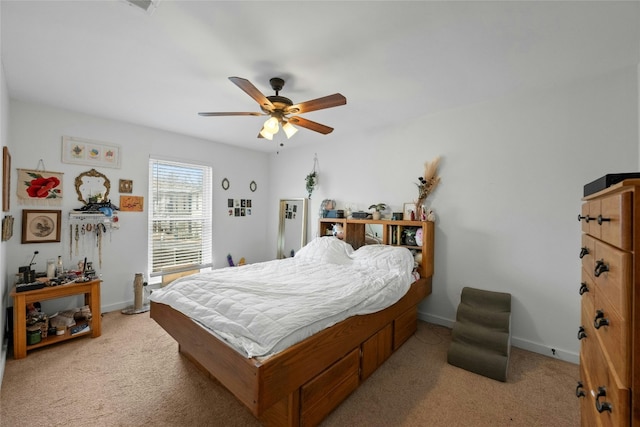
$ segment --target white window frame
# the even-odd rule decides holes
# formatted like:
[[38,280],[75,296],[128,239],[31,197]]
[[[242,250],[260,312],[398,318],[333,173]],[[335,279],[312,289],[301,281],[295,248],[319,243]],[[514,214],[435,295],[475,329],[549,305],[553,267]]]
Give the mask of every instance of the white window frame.
[[[212,166],[192,161],[171,159],[150,155],[149,162],[148,247],[148,274],[150,278],[162,276],[168,269],[173,273],[182,271],[208,268],[212,267]],[[183,177],[186,181],[190,171],[202,174],[201,180],[192,186],[187,183],[184,187],[176,184]],[[196,193],[196,197],[180,195],[180,192],[189,192],[201,186],[200,191]],[[162,248],[159,243],[169,235],[173,242]],[[188,237],[193,236],[194,228],[197,237],[194,246],[189,246]],[[171,210],[170,203],[178,201],[182,209]],[[154,260],[154,254],[159,252],[165,261]],[[169,175],[171,166],[177,168],[177,174]],[[184,224],[192,224],[196,227],[184,228]],[[173,231],[158,233],[159,229]],[[175,252],[170,260],[169,250]],[[154,284],[158,279],[151,280]],[[191,209],[184,209],[190,205]],[[158,171],[163,172],[159,176]]]

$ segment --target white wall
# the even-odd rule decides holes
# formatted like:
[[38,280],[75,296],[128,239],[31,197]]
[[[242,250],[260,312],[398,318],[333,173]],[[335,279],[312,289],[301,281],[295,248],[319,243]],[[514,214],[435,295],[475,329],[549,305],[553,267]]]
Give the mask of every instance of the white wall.
[[[429,201],[437,213],[433,293],[420,306],[421,319],[450,326],[454,320],[461,290],[465,286],[512,293],[513,345],[550,355],[554,348],[558,357],[578,362],[579,345],[576,335],[579,324],[580,230],[577,215],[580,210],[583,185],[607,173],[636,171],[638,167],[638,71],[629,67],[589,81],[580,81],[531,93],[523,93],[462,109],[406,120],[401,127],[382,129],[375,135],[342,132],[339,128],[321,145],[296,149],[286,149],[269,159],[273,198],[305,196],[304,177],[312,169],[314,152],[318,154],[320,169],[319,185],[310,205],[312,237],[317,231],[318,209],[323,198],[337,199],[339,209],[350,203],[365,210],[372,203],[384,202],[391,205],[393,211],[401,211],[403,203],[413,201],[417,194],[415,183],[423,171],[423,163],[441,154],[441,184]],[[275,237],[275,221],[269,221],[270,239]]]
[[[102,266],[99,270],[103,280],[101,298],[103,311],[119,310],[133,303],[133,281],[135,272],[147,272],[148,161],[150,154],[209,163],[213,166],[214,210],[213,247],[215,268],[226,265],[226,256],[230,252],[236,261],[243,256],[249,262],[265,261],[270,245],[266,241],[268,186],[267,156],[263,153],[234,148],[226,145],[40,105],[10,100],[10,135],[8,142],[12,155],[12,177],[11,212],[16,219],[13,238],[3,246],[6,250],[7,270],[11,284],[19,266],[28,264],[36,249],[40,252],[36,259],[38,272],[45,269],[47,259],[62,255],[66,266],[74,265],[86,255],[98,268],[99,252],[92,244],[80,245],[81,256],[69,256],[69,231],[67,219],[69,211],[82,207],[75,192],[74,180],[77,175],[90,169],[90,166],[66,164],[61,162],[61,139],[65,135],[114,143],[122,146],[122,169],[95,168],[108,177],[111,183],[110,198],[115,205],[119,205],[118,179],[133,179],[133,195],[145,196],[145,212],[120,212],[120,229],[103,238]],[[34,208],[57,209],[53,207],[39,207],[19,205],[15,194],[16,168],[37,169],[39,158],[43,160],[46,170],[64,173],[63,186],[63,219],[61,243],[21,244],[21,210]],[[252,215],[245,217],[228,217],[227,212],[227,198],[252,198]],[[228,191],[222,190],[221,181],[225,176],[231,183]],[[257,191],[252,193],[248,185],[253,179],[257,182]]]
[[[7,280],[6,255],[7,242],[0,242],[0,385],[2,381],[7,351],[7,341],[5,335],[6,320],[5,316],[9,290],[10,287]],[[5,147],[8,141],[8,127],[9,123],[8,114],[8,108],[9,102],[8,93],[4,71],[4,66],[0,60],[0,146]],[[0,200],[3,200],[3,190],[0,185]],[[1,13],[2,8],[0,8],[0,17]]]
[[[279,198],[306,197],[304,177],[312,170],[314,153],[318,153],[320,180],[309,207],[311,237],[317,230],[317,213],[323,198],[335,198],[340,207],[349,202],[354,208],[365,208],[373,203],[386,202],[395,211],[416,197],[415,179],[422,174],[424,162],[440,154],[442,183],[430,201],[438,214],[433,294],[420,306],[420,318],[451,326],[463,285],[511,293],[513,297],[513,344],[549,355],[554,348],[558,357],[576,362],[579,346],[576,336],[579,319],[580,228],[577,220],[583,184],[607,173],[633,171],[638,169],[638,74],[635,68],[619,70],[595,79],[581,81],[424,117],[407,118],[402,127],[380,129],[376,135],[338,129],[321,145],[296,149],[294,140],[277,154],[267,155],[133,125],[23,102],[11,101],[7,143],[13,155],[12,178],[15,184],[16,168],[35,168],[41,157],[48,170],[65,172],[63,213],[80,206],[73,195],[73,178],[89,168],[60,163],[61,135],[70,135],[121,144],[123,148],[123,169],[100,169],[115,184],[121,178],[134,180],[134,195],[147,195],[147,161],[150,153],[189,159],[210,159],[214,168],[214,249],[217,267],[225,264],[226,253],[255,262],[275,257]],[[102,301],[104,310],[119,309],[131,303],[133,274],[146,268],[146,213],[121,213],[122,229],[104,243]],[[12,276],[18,266],[28,262],[36,249],[40,269],[47,258],[62,254],[68,261],[68,236],[59,244],[20,245],[20,209],[12,190],[11,213],[17,218],[14,238],[2,245],[6,258],[6,276]],[[253,217],[229,218],[226,214],[226,198],[253,198]],[[218,184],[226,176],[232,185],[225,193]],[[250,181],[256,180],[259,189],[253,194],[247,189]],[[305,138],[302,130],[295,138]]]

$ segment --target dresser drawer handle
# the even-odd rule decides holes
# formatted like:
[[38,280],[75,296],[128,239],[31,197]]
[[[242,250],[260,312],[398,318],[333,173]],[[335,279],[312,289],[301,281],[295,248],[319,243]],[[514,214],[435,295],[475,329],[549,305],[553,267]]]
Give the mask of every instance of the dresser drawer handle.
[[581,282],[581,285],[579,289],[579,294],[582,295],[587,292],[589,292],[589,289],[586,283],[587,282]]
[[586,223],[587,222],[588,223],[592,218],[591,219],[588,215],[586,216],[581,216],[579,213],[578,216],[578,220],[579,222],[584,219]]
[[601,398],[599,397],[606,397],[606,389],[604,386],[600,386],[596,395],[595,405],[598,412],[601,413],[605,411],[612,412],[612,407],[611,403],[605,401],[601,403],[599,399]]
[[578,340],[580,340],[587,337],[587,335],[583,326],[580,326],[579,329],[577,336]]
[[581,260],[585,255],[589,254],[589,249],[586,247],[582,247],[580,252],[579,257]]
[[608,222],[612,220],[609,218],[605,218],[601,216],[603,215],[598,215],[597,219],[597,223],[600,225],[602,225],[603,222]]
[[605,261],[603,260],[598,260],[597,262],[596,260],[596,265],[594,270],[594,274],[597,278],[598,277],[604,272],[610,271],[609,270],[609,266],[603,262]]
[[594,319],[594,326],[597,330],[598,329],[603,326],[609,326],[609,319],[604,317],[604,312],[601,310],[596,310],[596,315]]
[[580,381],[578,381],[575,393],[577,398],[585,397],[586,395],[586,394],[583,389],[583,383]]

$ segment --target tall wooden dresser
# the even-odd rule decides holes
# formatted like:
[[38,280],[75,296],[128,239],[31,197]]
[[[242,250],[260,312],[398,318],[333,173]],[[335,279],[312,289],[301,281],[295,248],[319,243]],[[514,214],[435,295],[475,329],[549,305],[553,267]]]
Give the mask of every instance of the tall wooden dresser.
[[578,291],[581,296],[581,324],[578,331],[578,338],[581,342],[580,357],[580,378],[575,393],[581,402],[581,422],[583,426],[640,426],[640,192],[640,179],[628,179],[599,192],[584,197],[579,219],[582,227],[582,241],[580,255],[582,262],[581,284]]

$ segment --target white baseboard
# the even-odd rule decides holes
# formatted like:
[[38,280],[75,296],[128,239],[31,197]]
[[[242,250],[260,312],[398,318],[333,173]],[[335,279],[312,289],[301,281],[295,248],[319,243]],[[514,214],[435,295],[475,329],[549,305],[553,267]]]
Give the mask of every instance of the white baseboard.
[[101,313],[106,313],[114,311],[120,311],[124,309],[134,305],[134,301],[132,300],[127,302],[128,301],[118,303],[101,306]]
[[[512,346],[522,349],[550,357],[576,364],[579,364],[579,354],[559,348],[554,348],[538,343],[512,336],[511,339]],[[426,322],[444,326],[448,328],[453,328],[455,321],[437,316],[432,315],[422,312],[418,312],[418,318]]]

